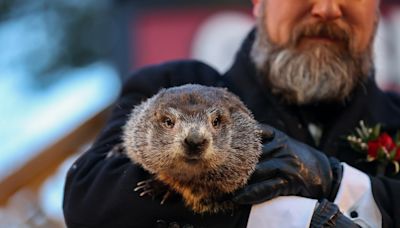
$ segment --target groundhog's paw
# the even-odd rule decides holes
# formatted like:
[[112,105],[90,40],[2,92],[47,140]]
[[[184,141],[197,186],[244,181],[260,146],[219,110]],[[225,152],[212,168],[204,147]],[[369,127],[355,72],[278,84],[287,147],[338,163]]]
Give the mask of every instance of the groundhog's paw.
[[153,179],[149,179],[147,180],[141,181],[137,183],[137,187],[133,190],[136,192],[140,192],[140,194],[139,194],[141,197],[147,195],[153,196],[154,191],[152,187],[151,186],[151,182],[155,181]]
[[154,199],[153,200],[162,196],[160,204],[164,204],[166,200],[170,197],[171,193],[167,186],[161,182],[157,180],[151,178],[146,180],[138,182],[137,187],[133,190],[141,193],[138,195],[142,197],[147,195],[152,197]]

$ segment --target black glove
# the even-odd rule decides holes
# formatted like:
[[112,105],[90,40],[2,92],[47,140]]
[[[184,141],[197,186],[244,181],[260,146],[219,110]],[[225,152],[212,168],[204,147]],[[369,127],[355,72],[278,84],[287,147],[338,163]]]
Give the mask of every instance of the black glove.
[[342,176],[342,167],[338,160],[333,158],[329,158],[319,151],[305,144],[290,138],[282,132],[266,125],[260,125],[264,133],[264,138],[263,151],[260,159],[255,171],[251,177],[247,186],[237,191],[232,200],[239,204],[257,204],[279,196],[295,195],[309,198],[320,199],[325,198],[333,202],[339,187]]

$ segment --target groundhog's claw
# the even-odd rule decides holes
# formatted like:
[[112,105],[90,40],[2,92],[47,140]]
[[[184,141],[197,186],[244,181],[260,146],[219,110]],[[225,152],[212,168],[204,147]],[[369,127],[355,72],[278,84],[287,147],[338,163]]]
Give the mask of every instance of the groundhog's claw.
[[147,180],[138,182],[137,185],[137,186],[134,190],[135,192],[140,191],[141,191],[140,196],[145,196],[147,194],[151,196],[153,196],[153,191],[154,193],[152,186],[152,182],[154,182],[154,180],[153,179],[149,179]]
[[169,192],[168,190],[163,196],[162,200],[161,200],[160,204],[163,205],[166,200],[168,199],[171,194],[170,190]]
[[158,196],[162,196],[162,200],[161,200],[160,204],[164,204],[169,197],[170,197],[171,193],[165,185],[159,181],[154,179],[150,179],[142,181],[141,181],[137,183],[137,187],[133,190],[136,192],[140,192],[139,196],[143,197],[143,196],[147,195],[152,196],[153,200],[154,199]]
[[147,190],[140,193],[140,196],[145,196],[147,194],[151,196],[153,196],[153,190],[149,189],[151,190]]

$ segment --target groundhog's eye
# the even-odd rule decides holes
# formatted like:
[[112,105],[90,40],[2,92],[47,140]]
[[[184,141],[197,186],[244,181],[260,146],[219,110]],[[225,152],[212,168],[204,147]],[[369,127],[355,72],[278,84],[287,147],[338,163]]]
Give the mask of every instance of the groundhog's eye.
[[162,121],[163,125],[168,128],[173,128],[175,124],[173,120],[172,119],[168,117],[164,117]]
[[214,127],[218,127],[219,126],[221,122],[221,118],[219,116],[215,118],[214,118],[212,122],[212,126]]

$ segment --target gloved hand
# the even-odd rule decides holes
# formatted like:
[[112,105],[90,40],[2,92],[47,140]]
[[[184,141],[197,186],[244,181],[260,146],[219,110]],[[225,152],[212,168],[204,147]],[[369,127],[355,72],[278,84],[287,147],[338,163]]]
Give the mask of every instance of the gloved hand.
[[342,167],[338,160],[333,158],[329,158],[321,152],[307,145],[292,139],[282,132],[267,125],[262,125],[264,139],[263,150],[261,157],[255,171],[246,186],[236,192],[232,200],[239,204],[257,204],[279,196],[295,195],[309,198],[320,199],[325,198],[333,202],[339,187],[342,176]]

